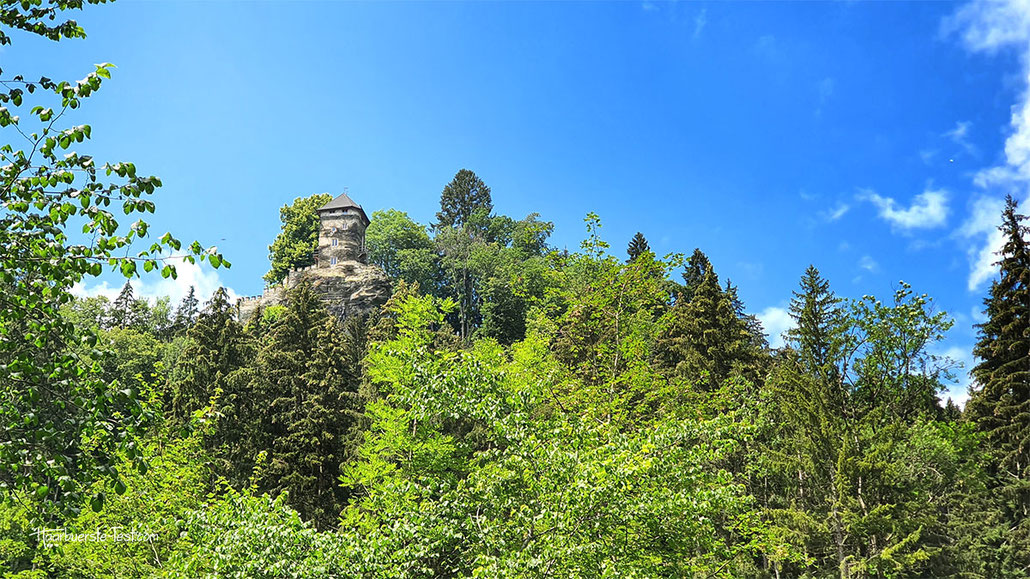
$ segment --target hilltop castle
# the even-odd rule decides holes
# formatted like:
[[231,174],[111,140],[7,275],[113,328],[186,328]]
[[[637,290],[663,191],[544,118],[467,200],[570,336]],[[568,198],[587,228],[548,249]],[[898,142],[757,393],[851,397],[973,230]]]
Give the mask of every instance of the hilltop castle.
[[391,292],[391,281],[379,267],[368,264],[365,246],[365,233],[370,221],[364,210],[344,192],[317,210],[319,221],[319,235],[314,265],[290,271],[281,285],[266,288],[262,295],[242,298],[238,302],[241,321],[248,321],[258,308],[281,303],[287,290],[294,288],[303,281],[310,282],[330,311],[339,318],[367,313],[385,303]]

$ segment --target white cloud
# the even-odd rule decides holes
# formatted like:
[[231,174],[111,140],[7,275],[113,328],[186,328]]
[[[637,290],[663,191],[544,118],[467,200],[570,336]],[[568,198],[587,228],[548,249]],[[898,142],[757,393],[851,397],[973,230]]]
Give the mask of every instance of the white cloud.
[[850,210],[850,205],[843,203],[839,203],[836,208],[823,211],[819,214],[823,219],[829,222],[837,221],[841,218]]
[[[1011,193],[1018,197],[1026,198],[1027,189],[1030,184],[1030,94],[1027,87],[1030,87],[1030,0],[1007,0],[994,2],[973,2],[964,6],[942,24],[942,33],[958,35],[969,51],[991,54],[1011,48],[1022,56],[1023,76],[1027,80],[1022,94],[1013,106],[1010,122],[1011,132],[1005,142],[1005,163],[982,169],[974,177],[975,185],[992,193]],[[958,235],[971,241],[968,251],[970,257],[969,290],[976,291],[996,272],[993,263],[998,257],[994,254],[1003,245],[1003,235],[997,230],[1003,205],[1001,201],[984,197],[971,204],[970,214],[958,231]]]
[[998,258],[996,254],[1004,245],[1004,234],[997,228],[1000,223],[1004,202],[998,199],[983,197],[974,201],[970,215],[958,230],[960,236],[973,240],[973,244],[969,247],[970,272],[967,285],[970,291],[976,291],[993,276],[996,270],[994,264]]
[[878,263],[869,255],[864,255],[859,259],[858,266],[863,269],[870,272],[876,272],[879,267]]
[[693,38],[697,40],[700,36],[707,23],[707,12],[706,8],[702,8],[700,12],[695,16],[694,21],[694,25]]
[[955,128],[944,133],[944,136],[948,138],[954,143],[962,148],[967,154],[975,155],[977,151],[975,146],[969,141],[968,136],[969,130],[972,125],[971,122],[966,121],[964,122],[957,122]]
[[[159,297],[168,296],[175,305],[188,293],[190,286],[194,287],[198,299],[202,303],[210,298],[214,291],[225,285],[220,278],[218,271],[209,267],[185,262],[180,258],[174,258],[168,261],[176,267],[177,279],[163,278],[158,274],[145,274],[140,278],[135,278],[130,281],[136,297],[145,298],[151,301]],[[103,295],[112,299],[118,295],[124,282],[114,286],[105,281],[92,285],[77,284],[72,290],[73,294],[80,297]],[[239,297],[231,288],[226,288],[232,301]]]
[[957,405],[963,408],[969,397],[968,391],[971,380],[969,373],[975,363],[972,353],[972,347],[964,347],[952,346],[940,351],[931,352],[940,357],[947,357],[954,363],[950,369],[954,377],[954,381],[940,396],[941,400],[951,399]]
[[1016,44],[1022,44],[1030,41],[1030,0],[1007,0],[990,2],[971,2],[964,6],[951,17],[943,21],[942,30],[945,34],[958,33],[966,47],[973,51],[993,53],[1002,48]]
[[928,190],[915,197],[910,207],[906,208],[901,207],[893,198],[881,196],[871,191],[864,191],[858,198],[869,201],[877,207],[879,216],[887,221],[894,227],[902,229],[932,228],[943,225],[946,221],[949,212],[947,191],[941,190]]
[[787,309],[779,307],[768,307],[757,314],[767,335],[768,333],[770,346],[774,348],[778,348],[783,346],[784,342],[782,334],[788,330],[796,327],[795,321],[790,315]]

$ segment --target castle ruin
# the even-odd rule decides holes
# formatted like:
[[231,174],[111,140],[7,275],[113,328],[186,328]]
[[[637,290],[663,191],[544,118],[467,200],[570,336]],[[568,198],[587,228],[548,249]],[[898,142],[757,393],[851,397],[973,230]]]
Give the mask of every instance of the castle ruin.
[[379,267],[368,264],[365,246],[365,233],[370,221],[364,210],[344,193],[317,210],[320,226],[314,265],[289,272],[282,284],[266,288],[262,295],[241,298],[238,302],[240,319],[247,322],[259,308],[280,304],[288,291],[305,281],[309,282],[330,311],[339,319],[367,313],[384,304],[391,294],[391,281]]

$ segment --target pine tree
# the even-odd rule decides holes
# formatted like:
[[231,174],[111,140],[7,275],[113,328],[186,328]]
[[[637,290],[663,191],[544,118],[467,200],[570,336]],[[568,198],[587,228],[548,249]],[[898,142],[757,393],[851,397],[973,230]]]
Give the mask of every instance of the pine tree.
[[637,232],[630,242],[627,249],[627,253],[629,257],[628,261],[632,261],[642,254],[651,250],[645,237],[641,232]]
[[979,337],[973,353],[981,360],[971,371],[978,387],[972,394],[967,411],[989,442],[995,485],[1007,499],[1011,527],[1007,549],[1014,565],[1030,568],[1030,506],[1030,249],[1027,244],[1028,228],[1022,223],[1027,217],[1016,212],[1018,203],[1009,195],[999,228],[1005,237],[1005,243],[1000,252],[999,277],[992,285],[989,296],[985,301],[987,320],[978,326]]

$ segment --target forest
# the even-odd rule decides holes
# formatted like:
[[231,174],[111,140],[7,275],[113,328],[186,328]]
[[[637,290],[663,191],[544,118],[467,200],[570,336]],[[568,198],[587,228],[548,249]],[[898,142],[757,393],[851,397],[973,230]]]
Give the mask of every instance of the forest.
[[[89,125],[60,128],[63,112],[78,108],[112,73],[105,63],[76,84],[2,74],[0,123],[17,143],[0,147],[0,425],[0,573],[6,579],[164,577],[429,577],[1030,578],[1030,232],[1016,199],[1007,198],[1000,229],[1006,243],[997,257],[998,276],[985,297],[973,369],[933,353],[954,322],[927,294],[901,281],[888,296],[842,296],[815,265],[800,273],[788,308],[795,325],[773,349],[761,324],[701,248],[657,256],[641,233],[628,240],[606,240],[599,215],[587,213],[583,243],[574,252],[549,245],[555,226],[536,212],[520,219],[497,213],[489,184],[465,168],[443,185],[435,221],[419,224],[401,208],[374,212],[366,233],[368,260],[390,275],[394,293],[378,312],[337,320],[308,283],[291,289],[283,302],[244,320],[224,287],[208,297],[191,291],[180,303],[139,298],[127,280],[117,299],[74,296],[73,287],[96,275],[175,277],[172,255],[219,268],[231,265],[217,250],[164,233],[154,241],[143,218],[157,209],[149,197],[162,183],[125,162],[101,165],[69,148],[90,138]],[[268,285],[280,283],[288,270],[312,264],[318,236],[316,211],[330,196],[311,194],[281,208],[282,231],[269,245]],[[0,13],[4,28],[58,40],[85,34],[63,11],[84,7],[80,1],[8,2]],[[971,399],[961,408],[940,396],[956,373],[972,373]]]

